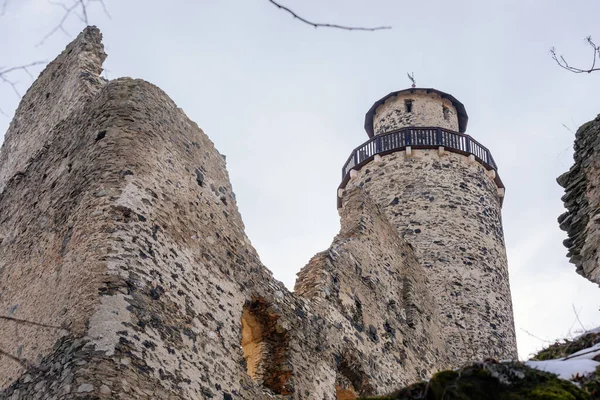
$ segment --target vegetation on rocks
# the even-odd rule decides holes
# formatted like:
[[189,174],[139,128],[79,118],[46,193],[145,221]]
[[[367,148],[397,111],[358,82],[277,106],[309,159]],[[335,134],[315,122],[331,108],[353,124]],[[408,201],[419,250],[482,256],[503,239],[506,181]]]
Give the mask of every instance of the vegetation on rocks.
[[[364,398],[383,400],[455,400],[479,399],[502,400],[531,399],[553,399],[557,400],[600,399],[600,365],[594,373],[582,375],[576,373],[571,381],[560,378],[554,374],[538,370],[518,362],[509,362],[501,363],[494,360],[488,360],[467,366],[455,371],[443,371],[435,374],[429,382],[419,382],[386,396]],[[573,340],[566,340],[554,343],[533,356],[531,361],[567,360],[580,357],[587,352],[590,359],[597,350],[592,348],[600,342],[600,331],[587,333]],[[600,361],[600,356],[596,355],[593,360]]]
[[373,397],[369,399],[388,400],[455,400],[478,399],[501,400],[533,399],[542,400],[585,400],[595,398],[570,381],[560,379],[556,375],[530,368],[521,363],[515,362],[500,363],[491,359],[482,363],[477,363],[455,371],[443,371],[435,374],[429,382],[420,382],[407,387],[387,396]]
[[594,332],[585,334],[573,340],[566,340],[557,342],[542,350],[531,359],[541,361],[566,357],[579,351],[584,349],[589,348],[598,343],[600,343],[600,332]]

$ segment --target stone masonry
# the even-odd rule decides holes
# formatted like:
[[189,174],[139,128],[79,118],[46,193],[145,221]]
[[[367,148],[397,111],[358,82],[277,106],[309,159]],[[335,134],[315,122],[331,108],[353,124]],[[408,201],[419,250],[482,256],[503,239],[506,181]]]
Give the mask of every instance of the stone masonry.
[[[345,190],[340,211],[341,229],[329,249],[316,255],[298,275],[295,292],[290,292],[262,265],[244,230],[223,158],[209,139],[162,90],[142,80],[122,78],[106,82],[99,77],[105,56],[99,30],[89,26],[46,68],[21,101],[0,153],[0,399],[348,399],[359,395],[382,394],[478,356],[513,357],[515,350],[498,200],[482,168],[452,154],[440,159],[426,151],[409,160],[399,153],[361,171],[361,177]],[[442,171],[447,175],[432,173],[421,189],[421,171]],[[407,181],[396,173],[401,166],[409,171]],[[380,174],[387,175],[388,184],[370,178]],[[436,288],[444,275],[447,283]]]
[[596,119],[581,126],[576,133],[574,147],[574,165],[565,173],[558,178],[558,182],[565,190],[565,194],[562,199],[567,210],[558,219],[561,229],[567,232],[568,237],[563,243],[568,249],[567,257],[576,266],[576,272],[600,286],[600,255],[597,251],[600,247],[600,176],[598,172],[600,168],[600,114]]
[[388,132],[401,127],[413,126],[432,127],[439,127],[448,129],[458,131],[458,127],[457,110],[450,100],[441,98],[439,94],[435,93],[416,90],[411,92],[409,91],[401,93],[395,96],[391,96],[381,105],[376,110],[375,116],[373,120],[373,128],[376,135]]
[[447,343],[454,365],[487,358],[516,359],[516,344],[505,247],[501,222],[500,203],[496,185],[479,163],[470,163],[464,155],[447,152],[440,156],[438,150],[413,150],[409,158],[404,151],[383,156],[379,162],[372,162],[363,167],[355,178],[348,183],[345,189],[362,188],[380,206],[401,237],[411,244],[429,279],[428,289],[434,298],[443,328],[443,339]]
[[[345,189],[359,188],[365,191],[385,213],[399,235],[411,245],[429,277],[428,289],[434,299],[443,329],[443,339],[447,344],[450,358],[455,365],[485,358],[516,359],[516,342],[506,254],[501,217],[501,198],[504,194],[504,188],[498,188],[494,179],[496,171],[489,171],[472,156],[458,153],[441,147],[433,149],[409,149],[376,156],[372,161],[353,171]],[[437,90],[414,88],[391,93],[377,102],[366,115],[365,128],[368,134],[382,135],[406,127],[437,127],[464,132],[468,119],[464,106],[453,97]]]

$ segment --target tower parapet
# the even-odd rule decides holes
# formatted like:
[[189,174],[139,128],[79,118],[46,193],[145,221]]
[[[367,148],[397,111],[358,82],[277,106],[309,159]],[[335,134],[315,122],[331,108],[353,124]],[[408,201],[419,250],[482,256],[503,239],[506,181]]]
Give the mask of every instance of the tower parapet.
[[346,189],[361,187],[378,204],[397,231],[413,248],[429,277],[428,289],[435,300],[443,328],[444,339],[449,346],[448,359],[455,364],[489,357],[505,359],[516,358],[516,343],[501,214],[504,186],[497,173],[497,166],[489,150],[465,132],[468,119],[464,106],[452,96],[434,89],[418,89],[414,88],[391,93],[374,104],[366,115],[365,128],[370,139],[353,151],[343,168],[342,182],[338,191],[338,207]]

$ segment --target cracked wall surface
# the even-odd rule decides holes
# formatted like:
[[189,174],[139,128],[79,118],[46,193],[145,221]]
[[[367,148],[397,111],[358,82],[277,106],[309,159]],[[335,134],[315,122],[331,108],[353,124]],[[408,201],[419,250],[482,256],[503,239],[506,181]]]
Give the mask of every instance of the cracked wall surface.
[[576,266],[576,272],[600,286],[600,256],[597,251],[600,246],[600,230],[599,226],[600,216],[600,176],[598,172],[600,168],[600,115],[593,120],[581,126],[576,132],[574,147],[574,164],[569,171],[560,176],[557,181],[566,190],[562,200],[567,211],[558,218],[561,229],[567,232],[568,237],[563,243],[568,250],[567,258]]
[[[223,158],[208,138],[160,88],[141,80],[123,78],[105,82],[99,77],[104,53],[99,30],[90,26],[42,73],[22,101],[1,151],[0,240],[0,399],[114,398],[119,399],[255,399],[280,398],[334,400],[336,393],[379,394],[426,377],[457,362],[443,334],[444,321],[436,310],[438,300],[429,290],[431,278],[411,246],[399,237],[394,223],[359,186],[344,193],[340,232],[328,250],[315,256],[299,274],[295,293],[290,292],[264,267],[244,231]],[[250,377],[242,344],[244,310],[250,307],[260,325],[260,347],[267,355],[255,367],[263,373]],[[54,95],[64,100],[43,103]]]

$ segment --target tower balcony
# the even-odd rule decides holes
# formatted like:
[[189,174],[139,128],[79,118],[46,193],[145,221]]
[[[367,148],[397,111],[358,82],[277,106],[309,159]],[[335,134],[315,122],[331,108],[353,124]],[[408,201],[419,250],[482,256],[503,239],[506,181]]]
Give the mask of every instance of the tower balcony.
[[[465,155],[480,163],[488,171],[494,171],[491,175],[499,189],[503,190],[504,186],[497,172],[498,168],[489,150],[474,139],[469,135],[438,127],[406,127],[375,136],[354,149],[342,168],[342,181],[338,189],[344,189],[351,177],[351,170],[359,170],[363,166],[372,161],[375,157],[401,151],[410,151],[414,149],[437,149],[442,148],[446,151]],[[338,208],[342,205],[338,194]]]

